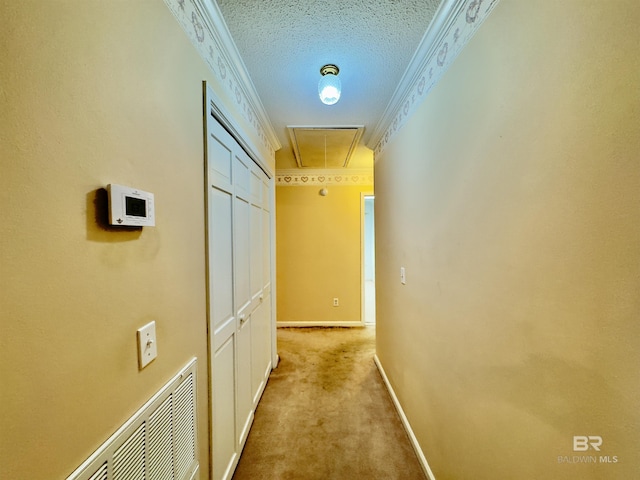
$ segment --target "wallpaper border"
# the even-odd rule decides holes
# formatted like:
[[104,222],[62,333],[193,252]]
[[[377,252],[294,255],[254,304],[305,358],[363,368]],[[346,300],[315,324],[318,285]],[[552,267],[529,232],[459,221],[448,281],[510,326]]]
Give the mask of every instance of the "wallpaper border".
[[280,144],[262,104],[244,67],[240,56],[224,22],[215,2],[208,2],[204,0],[163,0],[214,76],[218,83],[235,104],[238,110],[253,129],[255,136],[261,144],[263,152],[270,158],[274,158],[275,150],[280,149]]
[[276,186],[370,186],[374,185],[374,176],[372,170],[368,169],[338,170],[323,170],[314,169],[302,170],[298,169],[284,170],[277,170],[276,177]]
[[374,151],[374,158],[382,152],[388,143],[403,126],[437,83],[464,47],[496,6],[499,0],[444,0],[437,12],[414,57],[380,121],[375,127],[369,145]]

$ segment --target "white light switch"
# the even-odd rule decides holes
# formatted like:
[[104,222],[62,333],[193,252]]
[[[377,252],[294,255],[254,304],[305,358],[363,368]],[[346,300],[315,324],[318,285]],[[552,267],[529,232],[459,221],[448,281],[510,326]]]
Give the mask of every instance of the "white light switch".
[[137,330],[138,350],[139,368],[142,369],[157,357],[157,347],[156,334],[155,321],[153,321]]
[[400,270],[400,278],[401,284],[406,284],[406,278],[405,267],[401,267]]

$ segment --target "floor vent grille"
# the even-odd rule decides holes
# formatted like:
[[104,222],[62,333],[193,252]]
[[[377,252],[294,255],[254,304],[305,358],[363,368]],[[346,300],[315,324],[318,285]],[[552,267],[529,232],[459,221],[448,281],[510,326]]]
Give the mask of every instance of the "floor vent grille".
[[195,357],[191,362],[157,393],[92,455],[66,479],[71,480],[191,480],[195,478],[198,471],[196,436],[196,397],[195,392],[196,360]]

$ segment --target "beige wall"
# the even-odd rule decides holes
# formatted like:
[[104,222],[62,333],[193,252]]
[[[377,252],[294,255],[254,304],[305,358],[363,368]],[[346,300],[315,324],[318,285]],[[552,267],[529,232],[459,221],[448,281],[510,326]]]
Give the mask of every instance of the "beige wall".
[[[276,191],[276,243],[277,321],[282,322],[360,322],[361,315],[361,194],[372,192],[373,186],[329,186],[327,196],[318,195],[322,186],[277,186]],[[339,307],[333,307],[333,297],[339,297]]]
[[[202,121],[202,79],[214,80],[163,1],[102,1],[0,1],[0,136],[1,268],[0,281],[1,347],[0,479],[63,479],[194,356],[198,357],[198,435],[201,478],[208,478],[207,364]],[[110,232],[96,225],[96,191],[111,182],[134,186],[156,194],[156,227],[134,232]],[[137,370],[136,329],[152,320],[156,320],[159,357],[141,372]]]
[[[634,0],[545,1],[503,0],[423,104],[376,161],[377,335],[379,356],[437,479],[630,479],[640,471],[640,378],[640,181],[639,4]],[[601,435],[605,441],[598,455],[618,456],[618,464],[578,465],[558,464],[558,456],[584,455],[572,450],[573,435]],[[399,284],[399,267],[407,267],[407,285]]]

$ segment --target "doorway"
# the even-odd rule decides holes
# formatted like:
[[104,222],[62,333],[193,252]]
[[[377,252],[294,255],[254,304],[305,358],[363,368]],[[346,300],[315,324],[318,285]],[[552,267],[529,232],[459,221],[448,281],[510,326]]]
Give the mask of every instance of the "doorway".
[[363,299],[362,303],[363,307],[363,323],[366,325],[375,325],[376,320],[375,283],[375,233],[374,210],[374,195],[363,195],[362,207],[363,215],[363,234],[363,258],[362,293]]

